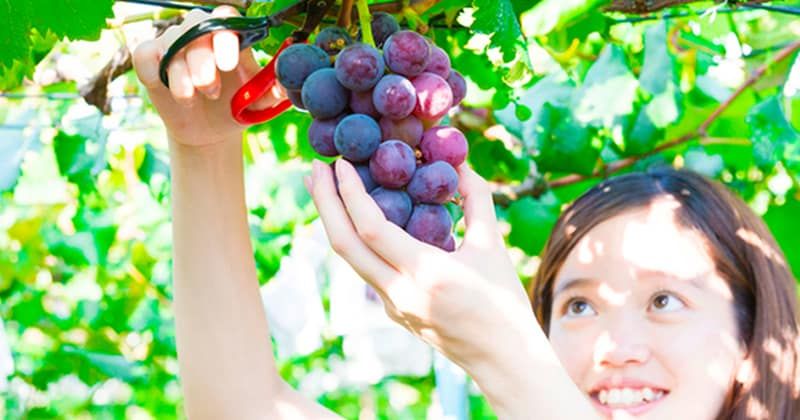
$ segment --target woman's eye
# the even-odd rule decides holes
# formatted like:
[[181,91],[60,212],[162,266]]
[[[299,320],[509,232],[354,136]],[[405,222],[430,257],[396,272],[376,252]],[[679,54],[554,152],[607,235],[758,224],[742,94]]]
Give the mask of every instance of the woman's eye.
[[665,312],[674,311],[682,308],[686,305],[678,298],[672,294],[668,293],[658,293],[654,298],[652,302],[652,307],[659,311],[667,311]]
[[566,315],[571,316],[588,316],[596,313],[585,300],[578,299],[574,299],[567,304]]

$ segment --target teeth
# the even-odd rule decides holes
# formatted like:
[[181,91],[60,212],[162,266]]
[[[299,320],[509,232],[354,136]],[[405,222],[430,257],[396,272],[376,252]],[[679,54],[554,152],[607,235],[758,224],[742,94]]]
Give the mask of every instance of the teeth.
[[659,399],[664,395],[664,391],[655,391],[648,387],[637,390],[630,388],[621,388],[604,389],[599,392],[597,398],[602,404],[612,406],[623,406],[638,405],[644,402],[651,402]]

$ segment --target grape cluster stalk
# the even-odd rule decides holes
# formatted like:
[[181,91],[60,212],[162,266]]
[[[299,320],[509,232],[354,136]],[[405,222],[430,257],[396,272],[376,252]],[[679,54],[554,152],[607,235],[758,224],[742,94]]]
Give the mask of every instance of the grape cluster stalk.
[[468,149],[467,139],[458,129],[440,124],[442,118],[464,99],[467,84],[461,74],[453,70],[447,53],[419,33],[402,29],[391,14],[375,13],[370,25],[378,48],[356,41],[341,27],[328,27],[321,30],[312,44],[295,44],[285,49],[276,60],[277,77],[294,105],[314,117],[307,134],[315,152],[327,157],[340,156],[353,164],[366,190],[389,221],[401,227],[417,239],[450,252],[455,250],[452,217],[445,206],[456,194],[458,183],[457,167],[464,162]]

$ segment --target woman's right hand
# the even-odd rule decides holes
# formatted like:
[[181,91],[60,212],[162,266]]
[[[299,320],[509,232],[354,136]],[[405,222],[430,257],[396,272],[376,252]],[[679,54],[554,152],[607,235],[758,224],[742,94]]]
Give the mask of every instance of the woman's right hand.
[[[250,47],[239,52],[239,39],[234,31],[219,31],[197,39],[174,56],[168,68],[169,88],[163,85],[159,77],[159,67],[161,59],[169,47],[179,36],[198,23],[211,18],[238,16],[237,10],[229,6],[222,6],[215,9],[211,14],[198,10],[189,11],[180,25],[168,28],[162,35],[153,40],[142,43],[134,52],[133,63],[138,77],[147,89],[151,100],[162,119],[172,140],[190,146],[200,146],[240,137],[244,127],[234,120],[231,114],[230,103],[233,94],[245,83],[261,70],[254,58]],[[285,98],[285,93],[277,82],[275,88],[251,106],[254,110],[268,108]]]

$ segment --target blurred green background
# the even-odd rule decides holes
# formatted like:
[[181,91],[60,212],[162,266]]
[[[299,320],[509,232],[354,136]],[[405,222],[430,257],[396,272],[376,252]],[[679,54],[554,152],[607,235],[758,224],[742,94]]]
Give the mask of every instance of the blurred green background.
[[[5,326],[0,338],[0,412],[6,418],[183,418],[171,307],[170,178],[164,129],[130,67],[128,51],[180,16],[179,11],[119,2],[77,1],[48,3],[6,2],[0,6],[0,95],[0,316]],[[395,15],[405,24],[424,33],[450,54],[454,68],[469,78],[469,93],[462,107],[450,114],[450,123],[468,134],[471,165],[494,185],[498,213],[521,277],[527,282],[537,267],[537,257],[561,208],[608,174],[664,164],[691,168],[726,184],[767,221],[797,275],[800,271],[800,45],[800,3],[776,2],[785,12],[703,2],[642,14],[605,12],[607,5],[626,6],[633,2],[586,1],[448,0],[415,2]],[[255,254],[282,376],[305,393],[349,419],[389,418],[394,419],[444,418],[429,349],[394,327],[351,271],[329,251],[302,180],[315,156],[305,136],[311,117],[293,109],[270,122],[249,128],[244,137],[249,217]],[[475,386],[463,386],[472,419],[494,417]],[[263,63],[293,28],[284,24],[256,47]],[[250,15],[268,14],[290,2],[247,2]]]

